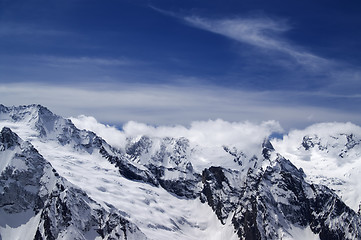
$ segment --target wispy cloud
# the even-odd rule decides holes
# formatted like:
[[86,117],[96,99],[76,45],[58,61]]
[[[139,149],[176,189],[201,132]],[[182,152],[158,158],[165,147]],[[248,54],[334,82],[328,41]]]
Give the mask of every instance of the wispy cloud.
[[64,56],[44,55],[25,55],[15,56],[7,55],[9,56],[0,55],[1,57],[6,58],[10,61],[16,61],[20,63],[24,63],[26,62],[30,65],[45,65],[57,67],[68,67],[72,66],[75,67],[84,66],[88,67],[95,66],[128,66],[144,64],[144,62],[139,61],[126,58],[127,57],[107,58],[98,57],[80,56],[70,56],[62,57]]
[[283,20],[277,20],[269,18],[242,18],[224,19],[218,20],[202,18],[195,16],[185,17],[184,20],[192,26],[208,31],[228,37],[239,42],[248,44],[269,51],[275,51],[286,54],[296,61],[299,64],[307,67],[313,70],[331,64],[331,61],[328,60],[294,46],[287,41],[281,35],[291,29],[289,25]]
[[[297,31],[297,29],[292,29],[285,19],[265,17],[244,18],[240,17],[235,18],[213,19],[205,18],[194,16],[183,17],[170,15],[181,19],[190,26],[214,33],[253,47],[257,51],[268,56],[263,64],[268,65],[271,59],[273,65],[283,67],[284,72],[289,74],[287,81],[288,83],[303,86],[311,91],[322,91],[334,94],[339,93],[355,95],[361,90],[361,69],[357,66],[352,65],[337,59],[326,58],[320,55],[307,50],[307,46],[300,46],[295,44],[286,37],[286,33],[291,30]],[[254,62],[255,60],[248,56],[247,62]]]
[[0,68],[1,82],[56,82],[60,83],[65,82],[69,83],[82,82],[85,84],[92,82],[125,81],[131,81],[135,79],[143,79],[138,75],[142,75],[142,70],[146,69],[150,64],[141,60],[128,58],[124,56],[107,57],[99,56],[94,56],[44,55],[22,55],[0,54]]
[[15,36],[17,37],[22,36],[41,36],[50,37],[65,36],[74,35],[74,33],[69,32],[56,29],[47,28],[43,28],[36,26],[35,26],[28,24],[21,24],[2,22],[0,25],[0,36],[6,36],[10,37]]
[[88,57],[83,56],[79,57],[64,57],[46,56],[42,55],[44,56],[33,56],[33,59],[42,62],[55,66],[77,65],[86,65],[91,66],[89,65],[110,66],[128,66],[141,63],[135,61],[124,58],[110,58]]
[[257,122],[271,120],[279,121],[286,130],[292,127],[303,127],[315,122],[332,121],[350,121],[359,124],[361,117],[359,112],[352,111],[345,109],[338,110],[320,105],[317,106],[303,100],[311,96],[306,93],[290,103],[289,97],[294,93],[245,91],[234,89],[229,89],[209,86],[207,87],[194,85],[190,86],[146,85],[124,84],[114,85],[105,83],[101,84],[90,84],[80,87],[76,85],[68,86],[61,86],[37,84],[0,84],[0,94],[3,98],[2,103],[6,105],[16,105],[34,103],[39,103],[49,107],[55,112],[65,116],[77,116],[82,114],[96,117],[99,121],[117,124],[121,124],[132,120],[156,125],[171,124],[190,124],[192,121],[214,119],[220,118],[229,121],[246,121]]
[[[188,15],[179,14],[154,7],[150,7],[160,13],[179,20],[189,26],[220,35],[233,40],[248,47],[236,52],[242,60],[242,66],[234,70],[230,75],[234,74],[243,78],[241,79],[247,79],[251,82],[259,76],[261,76],[261,83],[265,79],[282,83],[283,88],[294,89],[307,89],[311,91],[318,91],[322,90],[331,93],[338,93],[341,89],[348,93],[355,94],[361,89],[361,70],[357,67],[344,62],[340,60],[328,58],[310,50],[305,46],[297,44],[287,37],[288,31],[298,31],[289,24],[289,19],[266,16],[268,15],[249,17],[237,16],[231,17],[227,16],[219,18],[210,18],[202,17],[196,14]],[[247,84],[254,88],[258,88],[251,84]],[[275,86],[269,85],[271,88]],[[352,86],[352,88],[346,86]]]

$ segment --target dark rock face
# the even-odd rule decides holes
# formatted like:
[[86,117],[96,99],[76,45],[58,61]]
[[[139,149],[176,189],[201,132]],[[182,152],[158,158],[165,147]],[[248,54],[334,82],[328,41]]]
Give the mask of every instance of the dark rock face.
[[203,202],[207,201],[209,205],[210,205],[220,221],[224,223],[231,211],[234,210],[238,203],[239,197],[241,193],[240,190],[230,184],[229,179],[225,176],[225,172],[232,174],[232,170],[227,170],[220,167],[211,167],[203,171],[202,177],[203,189],[201,193],[201,199]]
[[224,151],[228,153],[234,157],[233,161],[239,165],[242,166],[243,164],[243,162],[247,157],[243,152],[239,152],[236,148],[230,149],[229,147],[225,146],[223,146]]
[[1,132],[0,135],[0,150],[3,151],[7,149],[16,146],[14,145],[19,145],[18,139],[17,135],[13,133],[10,129],[11,128],[4,127]]
[[157,179],[156,179],[150,171],[144,168],[142,169],[132,162],[124,155],[119,152],[115,153],[111,151],[106,150],[104,146],[102,146],[99,151],[102,155],[104,157],[111,163],[116,165],[118,168],[121,175],[130,180],[142,181],[148,183],[158,187],[159,183]]
[[160,185],[169,192],[173,193],[178,196],[181,197],[185,197],[189,199],[193,199],[198,197],[199,193],[197,189],[197,186],[199,182],[198,180],[199,178],[195,179],[197,180],[189,180],[185,179],[175,180],[160,180]]
[[343,203],[341,199],[334,194],[327,187],[320,185],[313,185],[312,187],[317,194],[315,198],[311,199],[312,213],[312,220],[310,225],[312,230],[320,235],[320,239],[361,239],[361,230],[360,232],[361,222],[360,215],[355,213],[355,212]]
[[[321,240],[325,239],[361,239],[360,230],[360,216],[348,207],[327,187],[309,184],[304,181],[303,173],[296,168],[286,159],[279,157],[276,164],[272,167],[269,167],[264,171],[250,169],[247,175],[246,182],[242,185],[231,188],[224,174],[226,170],[221,168],[211,168],[204,171],[204,187],[202,191],[204,198],[212,208],[223,223],[228,213],[232,213],[232,222],[240,239],[279,239],[278,232],[279,228],[287,229],[293,226],[305,227],[309,226],[314,233],[319,234]],[[235,192],[233,198],[229,197]]]
[[265,159],[269,160],[271,156],[271,153],[275,151],[275,150],[269,139],[265,139],[262,145],[262,154]]
[[[0,185],[3,189],[3,191],[0,195],[0,207],[3,207],[3,210],[8,213],[18,213],[28,209],[33,209],[34,211],[38,211],[37,207],[42,206],[44,201],[35,193],[26,189],[39,188],[39,183],[45,162],[39,153],[28,143],[24,142],[14,133],[8,128],[4,127],[0,134],[0,148],[4,151],[14,151],[13,160],[22,163],[23,167],[28,169],[26,171],[19,169],[15,166],[11,165],[6,166],[0,174]],[[6,161],[6,159],[0,159],[0,161]]]
[[303,137],[302,146],[303,146],[305,150],[309,150],[309,149],[314,147],[315,143],[314,145],[313,138],[310,136],[305,136]]
[[131,156],[133,160],[137,159],[138,158],[144,153],[148,153],[149,149],[152,145],[152,142],[150,138],[146,136],[142,136],[139,141],[138,141],[133,144],[128,143],[128,145],[126,148],[126,153]]
[[0,113],[7,113],[9,111],[8,107],[7,107],[2,104],[0,104]]
[[[188,169],[190,169],[189,172],[184,171],[174,168],[165,168],[161,166],[158,167],[154,165],[149,165],[148,168],[155,177],[159,183],[161,187],[174,194],[180,197],[186,197],[190,199],[198,198],[199,192],[198,185],[201,180],[201,176],[198,174],[193,172],[193,170],[190,166]],[[176,174],[180,174],[179,178],[171,179],[164,179],[165,171],[173,172],[173,170]]]
[[[261,234],[258,228],[257,221],[257,211],[256,201],[253,197],[250,200],[251,205],[251,209],[246,209],[245,211],[241,210],[236,211],[235,215],[236,216],[232,218],[232,222],[237,232],[237,234],[240,238],[241,239],[250,239],[255,240],[262,239]],[[270,236],[270,237],[273,237],[268,239],[272,239],[275,236]]]
[[360,144],[361,142],[361,140],[356,138],[353,134],[348,134],[347,136],[346,134],[347,141],[346,146],[347,150],[349,150],[355,147],[355,146]]

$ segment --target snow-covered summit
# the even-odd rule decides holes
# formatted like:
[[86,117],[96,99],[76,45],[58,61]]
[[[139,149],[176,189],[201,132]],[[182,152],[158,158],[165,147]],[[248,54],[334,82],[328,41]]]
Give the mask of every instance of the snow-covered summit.
[[10,107],[6,107],[3,105],[0,106],[0,112],[1,120],[5,120],[13,122],[22,122],[27,124],[33,127],[38,129],[42,135],[46,135],[46,134],[54,124],[56,120],[60,118],[54,114],[45,107],[40,105],[33,104],[25,106],[26,105],[16,107],[14,106]]
[[310,182],[319,184],[323,184],[335,190],[344,201],[352,208],[358,212],[361,201],[361,184],[358,179],[361,172],[361,127],[350,123],[323,123],[313,125],[303,130],[296,130],[292,131],[281,140],[273,140],[273,144],[278,152],[293,162],[297,167],[302,168]]

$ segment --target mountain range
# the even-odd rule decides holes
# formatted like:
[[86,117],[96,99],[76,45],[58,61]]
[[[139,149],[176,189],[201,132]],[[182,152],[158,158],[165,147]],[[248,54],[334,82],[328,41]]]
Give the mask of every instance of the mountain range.
[[[9,107],[0,104],[0,239],[201,239],[361,239],[361,217],[360,213],[361,187],[358,178],[361,168],[361,128],[351,123],[325,123],[313,125],[303,130],[292,130],[281,139],[263,136],[247,140],[247,136],[258,135],[257,131],[249,131],[245,128],[241,143],[229,139],[223,144],[214,144],[211,140],[204,141],[180,134],[151,134],[147,131],[127,134],[119,130],[113,134],[124,134],[124,141],[114,144],[107,140],[110,136],[99,134],[93,129],[82,129],[81,125],[53,113],[42,105],[15,106]],[[221,139],[224,135],[207,128],[208,138]]]

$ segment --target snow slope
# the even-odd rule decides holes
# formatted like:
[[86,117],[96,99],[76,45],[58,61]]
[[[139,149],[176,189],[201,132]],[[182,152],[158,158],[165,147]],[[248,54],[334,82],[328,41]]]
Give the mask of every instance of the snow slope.
[[4,240],[51,239],[110,239],[116,237],[120,239],[146,239],[145,235],[133,224],[122,217],[115,208],[106,210],[93,200],[88,197],[86,193],[73,185],[59,175],[49,162],[47,162],[31,144],[22,140],[8,128],[4,127],[0,133],[0,159],[3,164],[0,173],[0,238]]
[[361,127],[355,125],[350,123],[319,123],[311,126],[303,130],[296,130],[292,131],[281,139],[273,139],[272,143],[276,150],[285,157],[291,160],[297,167],[302,168],[306,175],[306,179],[311,182],[319,184],[323,184],[335,190],[347,205],[356,211],[359,211],[359,207],[361,203],[361,182],[359,179],[361,172]]

